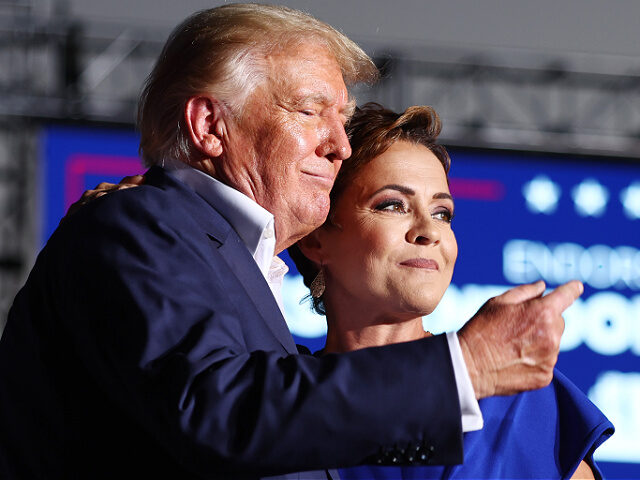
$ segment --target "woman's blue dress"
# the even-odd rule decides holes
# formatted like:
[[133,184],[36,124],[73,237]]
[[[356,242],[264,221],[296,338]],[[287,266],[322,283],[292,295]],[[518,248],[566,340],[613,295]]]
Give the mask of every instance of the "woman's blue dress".
[[413,479],[569,479],[582,459],[592,466],[597,479],[601,473],[593,461],[593,453],[613,432],[613,426],[598,408],[574,385],[556,369],[553,381],[547,388],[505,397],[491,397],[479,401],[484,420],[484,429],[464,434],[464,464],[454,466],[417,466],[399,467],[361,466],[338,470],[342,480]]

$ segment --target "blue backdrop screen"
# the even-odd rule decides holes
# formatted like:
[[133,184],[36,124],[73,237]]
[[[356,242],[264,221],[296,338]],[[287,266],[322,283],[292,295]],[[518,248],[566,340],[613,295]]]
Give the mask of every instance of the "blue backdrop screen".
[[[433,332],[453,330],[464,324],[487,299],[517,284],[543,279],[550,289],[575,277],[585,283],[585,293],[565,314],[566,325],[558,367],[570,378],[600,407],[616,426],[616,434],[600,448],[596,457],[608,478],[640,478],[640,303],[640,163],[608,158],[583,158],[554,155],[453,149],[452,156],[451,189],[456,202],[456,217],[453,225],[459,244],[459,255],[452,284],[435,312],[424,319],[425,328]],[[44,240],[49,236],[70,203],[101,181],[117,181],[122,176],[143,171],[137,156],[138,137],[132,132],[60,127],[46,129],[43,136],[44,206],[43,224]],[[283,294],[289,326],[297,342],[316,350],[323,346],[326,325],[323,318],[311,312],[307,302],[301,301],[308,294],[289,258],[284,256],[291,270],[285,281]]]
[[[553,155],[452,149],[451,190],[457,205],[453,226],[459,245],[459,255],[451,285],[435,312],[424,319],[425,329],[434,332],[458,330],[486,300],[513,286],[542,279],[550,289],[572,279],[580,279],[585,285],[584,295],[564,314],[566,325],[558,367],[598,405],[616,426],[616,434],[598,450],[596,457],[608,478],[640,478],[640,317],[640,164],[606,158],[591,159]],[[311,313],[307,301],[300,305],[298,299],[307,294],[299,277],[292,276],[286,280],[289,291],[284,293],[290,326],[298,342],[317,350],[322,347],[326,330],[324,319]]]

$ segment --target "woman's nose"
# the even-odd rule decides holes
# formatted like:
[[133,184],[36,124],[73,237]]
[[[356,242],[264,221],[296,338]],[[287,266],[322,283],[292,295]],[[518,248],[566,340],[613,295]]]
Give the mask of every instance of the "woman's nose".
[[425,245],[440,242],[440,232],[436,225],[436,221],[429,214],[417,216],[414,222],[407,234],[407,240],[411,243],[413,243]]

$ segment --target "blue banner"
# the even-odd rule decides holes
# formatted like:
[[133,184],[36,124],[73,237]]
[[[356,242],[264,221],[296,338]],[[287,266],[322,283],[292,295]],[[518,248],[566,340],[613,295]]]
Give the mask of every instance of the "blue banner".
[[[456,216],[453,225],[459,244],[459,255],[452,283],[436,311],[424,319],[425,329],[434,332],[455,330],[471,317],[486,300],[515,285],[542,279],[551,288],[574,278],[584,281],[585,293],[565,314],[566,325],[558,367],[596,403],[616,426],[616,434],[601,447],[596,456],[608,478],[640,478],[640,309],[640,164],[618,159],[452,149],[451,189],[456,203]],[[44,200],[43,230],[46,241],[69,205],[84,191],[103,181],[117,182],[121,177],[143,171],[137,156],[138,137],[132,132],[60,127],[46,129],[43,139]],[[302,300],[308,293],[289,258],[284,256],[292,271],[286,278],[283,293],[289,326],[297,341],[315,350],[322,348],[326,329],[324,318],[311,312],[308,302]]]

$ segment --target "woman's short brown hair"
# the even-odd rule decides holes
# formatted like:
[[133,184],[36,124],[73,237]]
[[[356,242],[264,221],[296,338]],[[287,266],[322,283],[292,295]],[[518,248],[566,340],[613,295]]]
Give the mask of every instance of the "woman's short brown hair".
[[342,193],[354,175],[362,166],[382,154],[397,141],[404,141],[425,146],[436,156],[442,165],[447,176],[450,168],[450,158],[444,146],[437,144],[436,140],[441,131],[441,124],[439,116],[431,106],[413,106],[406,109],[403,113],[399,114],[387,109],[376,103],[368,103],[357,109],[346,129],[349,137],[352,150],[352,156],[344,162],[331,192],[331,206],[337,205],[335,201]]
[[[447,180],[450,167],[450,158],[445,147],[436,143],[437,138],[441,131],[441,123],[439,117],[433,108],[428,106],[413,106],[398,114],[375,103],[367,103],[362,108],[357,108],[346,129],[352,148],[352,156],[343,163],[331,192],[330,212],[326,222],[331,222],[338,200],[352,179],[364,165],[382,154],[398,141],[405,141],[424,146],[430,150],[442,164]],[[302,275],[305,284],[308,288],[318,273],[316,265],[305,257],[295,244],[288,251],[298,270]],[[326,314],[321,298],[313,298],[313,308],[320,314]]]

